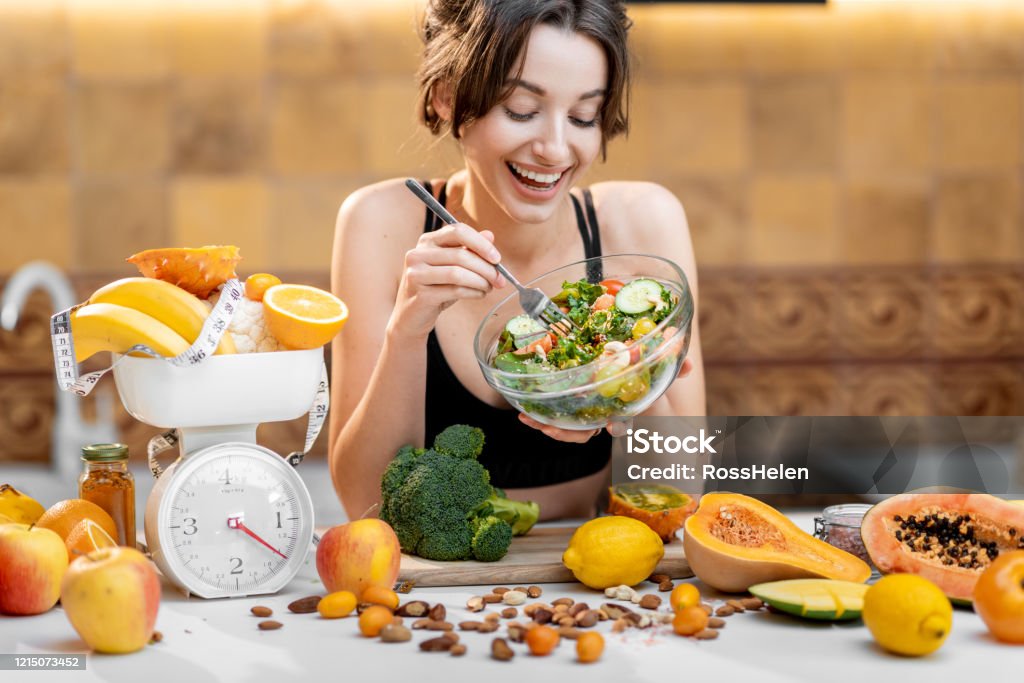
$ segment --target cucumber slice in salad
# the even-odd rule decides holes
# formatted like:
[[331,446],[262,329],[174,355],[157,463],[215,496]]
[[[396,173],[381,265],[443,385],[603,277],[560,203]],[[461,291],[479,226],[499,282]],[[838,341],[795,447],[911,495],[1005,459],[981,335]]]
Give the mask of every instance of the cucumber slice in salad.
[[646,278],[639,278],[628,283],[620,289],[615,298],[615,306],[622,312],[629,315],[633,315],[645,312],[655,307],[662,299],[662,285],[654,280]]
[[512,318],[506,323],[505,332],[512,336],[514,345],[518,349],[523,348],[533,342],[538,340],[548,330],[538,321],[526,314],[522,314]]

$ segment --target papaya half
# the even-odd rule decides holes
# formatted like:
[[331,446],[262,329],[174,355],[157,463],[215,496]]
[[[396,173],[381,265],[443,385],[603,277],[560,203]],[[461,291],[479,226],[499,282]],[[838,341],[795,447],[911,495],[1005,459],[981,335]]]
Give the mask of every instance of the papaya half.
[[664,542],[670,542],[689,516],[696,508],[696,501],[688,495],[672,486],[663,484],[628,483],[609,487],[609,501],[607,511],[610,514],[630,517],[644,523],[659,535]]
[[871,576],[871,569],[864,561],[808,534],[771,506],[745,495],[726,493],[712,493],[702,496],[698,509],[685,522],[683,539],[686,559],[694,573],[705,583],[724,592],[741,592],[756,584],[789,579],[810,578],[833,579],[863,583]]
[[957,601],[971,601],[976,583],[985,569],[1003,552],[1024,548],[1024,507],[987,494],[898,494],[874,506],[866,513],[862,522],[861,533],[865,547],[873,563],[882,573],[910,573],[919,575],[933,582],[950,598]]

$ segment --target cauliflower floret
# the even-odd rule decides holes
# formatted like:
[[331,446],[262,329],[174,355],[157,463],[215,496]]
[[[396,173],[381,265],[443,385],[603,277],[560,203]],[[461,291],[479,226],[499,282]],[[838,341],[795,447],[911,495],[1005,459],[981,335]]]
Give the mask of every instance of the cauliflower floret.
[[263,303],[243,298],[239,309],[234,315],[227,331],[232,334],[238,353],[265,352],[273,352],[282,349],[267,327],[263,312]]
[[[228,328],[227,333],[231,334],[236,347],[236,353],[272,352],[284,350],[267,327],[263,312],[263,302],[253,301],[243,297],[239,308],[234,315]],[[219,290],[209,298],[206,303],[212,308],[219,298]]]

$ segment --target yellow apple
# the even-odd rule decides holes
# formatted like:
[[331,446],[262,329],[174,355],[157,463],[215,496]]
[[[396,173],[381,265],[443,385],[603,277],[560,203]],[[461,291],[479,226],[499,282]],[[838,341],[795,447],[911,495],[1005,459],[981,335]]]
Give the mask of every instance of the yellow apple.
[[[67,550],[59,535],[50,530],[18,523],[0,524],[0,585],[0,613],[15,615],[30,615],[44,613],[55,605],[60,595],[61,582],[68,568]],[[63,557],[58,557],[58,544],[62,552]]]
[[160,601],[160,581],[152,564],[140,551],[125,547],[106,547],[77,558],[71,564],[65,576],[61,590],[61,603],[73,627],[93,650],[106,653],[127,653],[139,650],[151,640]]
[[322,582],[329,592],[348,590],[358,597],[370,586],[377,586],[390,590],[398,577],[400,567],[401,549],[396,534],[386,522],[373,518],[367,518],[336,526],[328,530],[321,539],[316,552],[316,567]]

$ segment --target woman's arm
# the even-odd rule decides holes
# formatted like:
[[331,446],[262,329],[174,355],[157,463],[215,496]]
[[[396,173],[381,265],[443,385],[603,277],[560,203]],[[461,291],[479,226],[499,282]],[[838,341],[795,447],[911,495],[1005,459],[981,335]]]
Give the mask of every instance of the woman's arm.
[[379,482],[384,469],[402,444],[417,444],[423,440],[427,338],[440,312],[460,299],[482,296],[499,282],[496,271],[477,252],[494,255],[489,233],[479,233],[461,224],[423,235],[418,234],[423,209],[397,180],[362,189],[347,199],[339,211],[332,260],[332,290],[349,305],[350,320],[334,342],[332,354],[332,404],[330,415],[329,464],[333,484],[350,518],[358,517],[379,500]]

